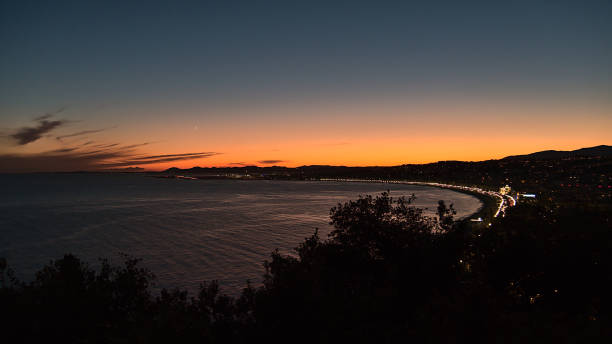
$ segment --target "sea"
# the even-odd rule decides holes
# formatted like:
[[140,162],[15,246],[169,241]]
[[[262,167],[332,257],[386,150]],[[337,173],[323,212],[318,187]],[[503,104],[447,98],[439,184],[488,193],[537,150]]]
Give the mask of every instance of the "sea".
[[412,185],[347,182],[250,180],[190,180],[155,178],[146,174],[84,174],[0,174],[0,257],[4,257],[22,281],[31,281],[40,268],[67,253],[75,254],[94,268],[99,265],[99,258],[109,258],[115,265],[123,262],[122,253],[141,259],[142,266],[151,270],[156,276],[155,291],[164,288],[180,288],[195,292],[203,281],[218,280],[223,293],[237,296],[248,280],[256,286],[262,282],[264,271],[263,263],[275,249],[290,255],[294,248],[317,229],[321,238],[326,238],[332,228],[329,223],[330,208],[338,204],[357,199],[360,195],[376,195],[388,190],[395,197],[416,195],[414,205],[433,215],[439,199],[454,204],[458,218],[468,217],[483,205],[478,199],[470,195],[440,188]]

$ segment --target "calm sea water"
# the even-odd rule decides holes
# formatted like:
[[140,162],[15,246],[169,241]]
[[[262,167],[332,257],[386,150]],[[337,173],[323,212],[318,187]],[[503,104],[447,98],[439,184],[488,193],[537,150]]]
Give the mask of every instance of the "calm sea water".
[[422,186],[292,181],[188,180],[161,179],[135,174],[34,174],[30,175],[0,175],[0,256],[6,257],[21,279],[32,279],[35,272],[48,262],[70,252],[95,266],[98,257],[109,257],[113,263],[121,263],[119,254],[123,252],[143,259],[143,264],[157,275],[157,287],[180,287],[194,291],[202,280],[219,280],[224,292],[237,294],[249,278],[254,284],[260,283],[264,270],[262,264],[274,249],[288,253],[318,227],[323,239],[330,232],[329,211],[332,206],[368,194],[377,194],[390,188],[392,196],[417,195],[416,205],[434,210],[439,199],[454,203],[460,218],[478,210],[482,203],[472,196],[447,190]]

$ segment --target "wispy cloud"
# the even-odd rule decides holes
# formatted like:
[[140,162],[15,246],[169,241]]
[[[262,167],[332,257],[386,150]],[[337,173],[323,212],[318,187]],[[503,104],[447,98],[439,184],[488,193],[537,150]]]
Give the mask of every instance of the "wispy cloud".
[[144,142],[146,143],[135,144],[127,146],[124,146],[123,149],[129,149],[145,146],[150,144],[153,142]]
[[168,162],[201,159],[210,157],[221,153],[213,152],[181,153],[177,154],[157,155],[149,155],[135,154],[128,150],[121,148],[110,150],[86,151],[79,151],[80,147],[69,147],[36,154],[4,154],[0,155],[0,172],[43,172],[66,171],[96,171],[119,168],[132,167]]
[[78,147],[72,147],[68,148],[63,148],[55,150],[54,150],[48,153],[66,153],[74,151],[78,149]]
[[[100,143],[80,138],[72,143],[67,143],[62,139],[82,136],[100,132],[111,128],[98,129],[86,130],[55,136],[61,147],[52,150],[36,153],[21,154],[17,153],[8,153],[0,154],[0,172],[43,172],[66,171],[88,171],[113,170],[129,168],[133,170],[144,166],[161,163],[209,158],[220,153],[216,152],[195,152],[168,154],[143,154],[139,148],[156,143],[156,141],[126,144],[116,143]],[[63,111],[63,108],[51,113],[47,113],[34,119],[35,125],[21,128],[5,136],[9,140],[8,144],[25,145],[35,141],[68,122],[63,119],[53,120],[53,116]]]
[[98,144],[91,147],[100,148],[107,148],[114,147],[119,145],[118,143],[115,143],[111,144]]
[[34,120],[36,121],[40,121],[48,119],[55,115],[56,115],[62,112],[66,109],[65,105],[64,107],[60,107],[58,110],[51,112],[46,113],[43,115],[35,118]]
[[37,125],[30,127],[23,127],[19,129],[14,133],[9,136],[19,145],[25,145],[32,142],[36,141],[46,134],[66,123],[66,120],[49,120],[54,114],[46,114],[35,119]]
[[124,167],[136,165],[148,165],[152,164],[170,162],[188,160],[192,160],[206,158],[216,155],[221,154],[214,152],[205,152],[201,153],[192,153],[176,154],[168,155],[164,157],[156,156],[152,156],[134,157],[127,159],[108,163],[100,164],[99,167],[106,168]]
[[63,135],[57,136],[56,139],[60,141],[62,141],[62,139],[67,138],[85,135],[90,134],[97,133],[110,129],[115,128],[113,127],[109,128],[107,128],[92,130],[87,130],[81,131],[74,133]]
[[142,160],[159,159],[174,158],[178,157],[199,156],[204,155],[209,156],[218,154],[220,153],[210,152],[201,152],[197,153],[190,153],[174,154],[158,155],[139,157],[135,157],[131,159],[135,161]]
[[287,162],[284,160],[259,160],[261,161],[256,161],[260,164],[276,164],[284,162]]

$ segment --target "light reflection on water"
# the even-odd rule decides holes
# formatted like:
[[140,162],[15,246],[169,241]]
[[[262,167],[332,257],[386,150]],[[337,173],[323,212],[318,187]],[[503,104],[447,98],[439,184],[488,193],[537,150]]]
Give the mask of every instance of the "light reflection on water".
[[317,228],[324,239],[332,228],[328,225],[330,208],[340,202],[356,199],[360,195],[377,194],[390,188],[393,197],[417,195],[415,205],[429,208],[433,214],[439,199],[454,203],[460,217],[474,213],[481,205],[480,201],[468,195],[442,189],[411,185],[388,185],[365,183],[306,182],[294,181],[185,180],[159,179],[140,175],[84,174],[40,174],[36,175],[2,175],[0,182],[0,256],[6,257],[21,278],[32,279],[33,273],[50,260],[71,252],[94,265],[99,257],[109,257],[113,262],[120,263],[119,253],[124,252],[143,259],[143,263],[158,276],[158,287],[179,287],[194,290],[202,280],[218,279],[226,292],[234,295],[244,286],[247,279],[259,283],[263,272],[262,263],[275,248],[288,253]]

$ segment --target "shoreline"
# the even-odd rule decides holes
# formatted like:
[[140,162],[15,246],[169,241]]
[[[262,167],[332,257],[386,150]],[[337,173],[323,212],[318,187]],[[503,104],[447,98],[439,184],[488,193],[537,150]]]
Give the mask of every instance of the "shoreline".
[[[373,180],[361,179],[329,178],[315,179],[319,181],[376,183],[385,184],[392,184],[415,185],[441,188],[463,193],[476,197],[483,205],[474,213],[459,221],[466,222],[471,222],[470,220],[476,218],[482,218],[482,222],[474,222],[477,223],[485,223],[490,224],[495,217],[504,216],[505,209],[509,206],[514,206],[517,202],[510,196],[504,196],[497,192],[484,190],[476,187],[472,187],[430,182],[407,181],[397,180]],[[510,198],[507,201],[506,197]]]
[[433,187],[450,190],[470,195],[476,197],[483,205],[473,213],[458,221],[474,224],[486,224],[490,226],[494,218],[505,215],[505,209],[509,206],[513,206],[517,203],[514,198],[508,195],[503,195],[497,192],[485,190],[477,187],[472,187],[432,182],[397,180],[371,179],[341,178],[333,178],[285,179],[245,178],[233,178],[226,176],[200,176],[165,175],[154,177],[159,178],[181,179],[200,180],[217,180],[221,179],[234,180],[245,180],[249,181],[256,180],[314,181],[325,182],[344,182],[367,183],[392,184],[415,185]]

